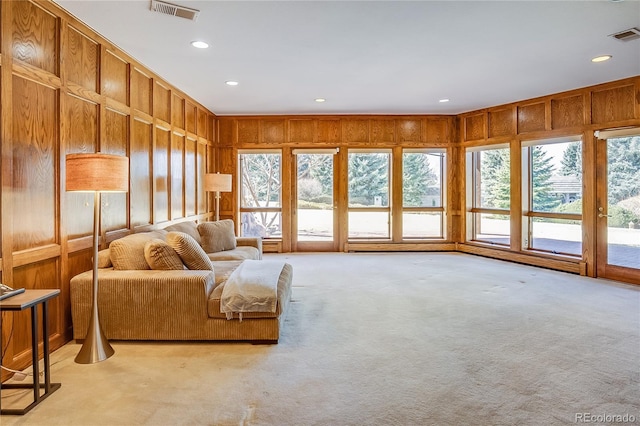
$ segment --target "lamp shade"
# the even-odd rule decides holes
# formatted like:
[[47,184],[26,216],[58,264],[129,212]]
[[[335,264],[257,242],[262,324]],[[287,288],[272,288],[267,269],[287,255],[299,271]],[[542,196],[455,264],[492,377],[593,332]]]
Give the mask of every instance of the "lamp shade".
[[205,174],[204,179],[204,187],[205,191],[216,192],[230,192],[232,189],[232,175],[228,174],[221,174],[217,173],[215,174]]
[[93,192],[97,191],[104,192],[127,192],[129,188],[129,159],[124,156],[113,155],[100,153],[83,153],[79,154],[70,154],[66,156],[66,190],[70,191]]

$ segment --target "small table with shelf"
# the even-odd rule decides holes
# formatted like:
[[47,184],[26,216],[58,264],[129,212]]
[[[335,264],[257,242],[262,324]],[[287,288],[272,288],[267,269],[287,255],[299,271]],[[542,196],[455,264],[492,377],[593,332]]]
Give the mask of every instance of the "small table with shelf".
[[[20,311],[31,308],[31,331],[32,361],[33,383],[14,383],[0,384],[0,391],[3,389],[33,389],[33,402],[23,409],[4,409],[0,408],[0,415],[23,415],[29,411],[54,392],[61,387],[61,383],[51,383],[50,376],[49,344],[48,323],[48,301],[53,298],[58,296],[61,291],[57,289],[49,290],[27,290],[22,293],[0,301],[0,312],[11,311]],[[39,374],[38,333],[38,324],[37,305],[42,305],[43,360],[44,362],[43,372],[44,376],[44,383],[40,383]],[[40,389],[44,389],[44,393],[40,394]]]

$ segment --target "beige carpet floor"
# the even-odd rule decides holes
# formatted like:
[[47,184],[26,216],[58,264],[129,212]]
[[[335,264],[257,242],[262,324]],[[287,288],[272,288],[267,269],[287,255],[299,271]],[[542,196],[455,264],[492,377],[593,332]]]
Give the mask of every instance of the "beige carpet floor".
[[[597,420],[590,424],[611,424],[619,415],[640,422],[640,287],[584,277],[457,253],[332,254],[284,254],[267,256],[286,260],[294,266],[294,300],[278,345],[259,346],[243,343],[148,343],[114,342],[115,356],[96,365],[78,365],[72,361],[80,346],[72,342],[52,354],[52,380],[62,382],[62,388],[24,417],[1,416],[1,426],[18,425],[540,425],[575,424],[579,418]],[[6,408],[20,396],[3,391],[2,404]]]

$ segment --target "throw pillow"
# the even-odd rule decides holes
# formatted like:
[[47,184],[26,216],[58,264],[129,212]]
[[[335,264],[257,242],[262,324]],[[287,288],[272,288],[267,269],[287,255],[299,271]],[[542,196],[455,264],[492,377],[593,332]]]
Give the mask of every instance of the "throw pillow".
[[157,231],[144,232],[135,234],[131,234],[119,239],[113,241],[109,246],[111,261],[115,270],[146,270],[150,269],[144,255],[144,248],[146,243],[151,240],[156,238],[163,239],[167,231],[162,230],[155,230]]
[[215,222],[203,222],[198,225],[198,230],[202,238],[201,243],[203,248],[206,253],[214,253],[227,250],[232,250],[236,248],[236,239],[234,231],[234,220],[226,219]]
[[144,250],[145,259],[152,270],[183,270],[185,267],[178,253],[168,244],[164,241],[159,239],[155,239],[146,243]]
[[188,234],[194,238],[200,245],[201,243],[201,238],[197,226],[196,222],[192,221],[185,221],[187,222],[182,222],[171,225],[163,229],[169,232],[182,232]]
[[109,268],[113,266],[112,264],[110,250],[109,248],[101,250],[98,253],[98,268]]
[[168,232],[166,239],[167,243],[176,251],[187,268],[191,270],[213,270],[212,263],[202,248],[193,237],[185,233],[179,232]]

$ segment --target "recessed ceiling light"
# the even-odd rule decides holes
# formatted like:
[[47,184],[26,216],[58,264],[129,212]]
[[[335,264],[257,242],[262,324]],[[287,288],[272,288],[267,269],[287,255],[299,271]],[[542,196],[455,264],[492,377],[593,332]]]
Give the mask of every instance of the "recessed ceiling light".
[[444,99],[440,99],[439,102],[442,103],[446,103],[450,101],[451,100],[446,98]]
[[612,55],[601,55],[603,56],[598,56],[593,58],[591,61],[596,63],[606,61],[612,58]]
[[315,102],[322,103],[326,101],[326,99],[322,98],[317,98],[316,97]]
[[209,47],[209,44],[205,42],[201,41],[192,41],[191,44],[194,47],[201,49],[205,49]]
[[224,83],[230,86],[237,86],[239,83],[237,81],[233,81],[229,80],[231,81],[227,81]]

